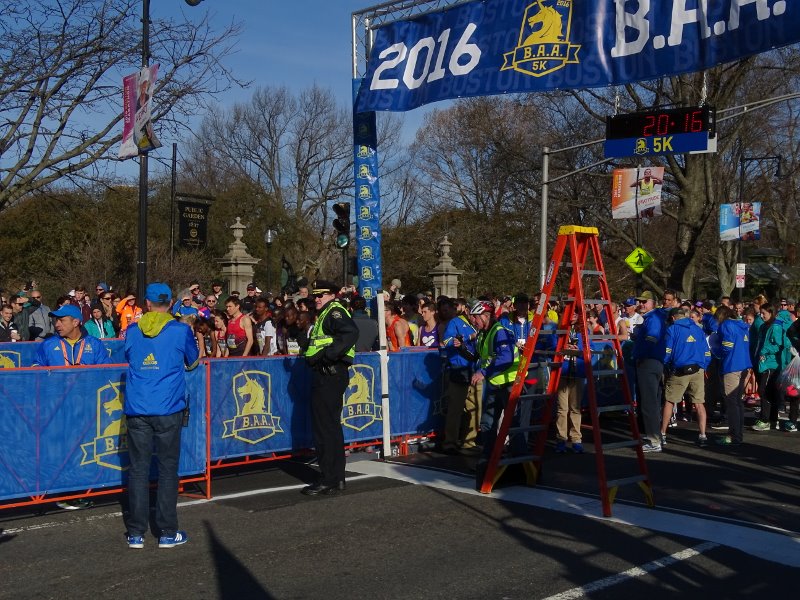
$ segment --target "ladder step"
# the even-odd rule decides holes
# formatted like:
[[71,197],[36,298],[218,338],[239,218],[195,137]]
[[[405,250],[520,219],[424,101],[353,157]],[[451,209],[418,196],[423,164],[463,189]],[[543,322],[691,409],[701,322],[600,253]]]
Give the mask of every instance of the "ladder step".
[[540,361],[536,362],[532,362],[528,364],[528,370],[536,369],[543,366],[549,368],[559,366],[564,363],[559,362],[547,361]]
[[624,371],[620,369],[604,369],[602,370],[593,370],[592,373],[594,376],[598,376],[602,377],[603,376],[620,375],[624,373]]
[[532,432],[537,431],[543,431],[545,428],[545,426],[540,424],[539,425],[521,426],[514,427],[510,427],[508,431],[509,434],[520,433]]
[[555,394],[541,393],[535,393],[533,394],[520,394],[517,399],[519,401],[526,400],[547,399],[555,396]]
[[643,475],[634,476],[612,480],[607,480],[607,487],[611,488],[647,480],[647,476]]
[[612,412],[630,410],[631,406],[628,404],[623,404],[619,405],[612,405],[597,407],[597,413],[599,414],[608,412]]
[[604,444],[602,446],[603,451],[629,447],[635,447],[640,445],[641,441],[637,439],[632,439],[619,442],[615,442]]
[[536,455],[525,455],[521,456],[512,456],[501,459],[498,464],[500,465],[504,465],[519,464],[527,462],[533,462],[541,460],[541,457]]
[[589,336],[590,341],[613,341],[619,338],[615,335],[607,334],[593,334]]
[[581,276],[587,275],[591,275],[598,276],[604,275],[604,271],[592,270],[582,270],[581,272]]
[[607,300],[587,299],[583,299],[583,303],[587,305],[609,305],[611,301]]

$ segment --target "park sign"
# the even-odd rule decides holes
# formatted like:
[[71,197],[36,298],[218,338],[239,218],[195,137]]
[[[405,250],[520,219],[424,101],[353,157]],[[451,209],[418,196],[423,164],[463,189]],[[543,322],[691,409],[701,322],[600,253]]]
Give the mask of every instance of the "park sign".
[[653,257],[644,249],[640,247],[636,247],[625,259],[625,263],[637,274],[640,274],[650,266],[654,261]]
[[364,77],[355,100],[355,111],[405,111],[432,102],[455,98],[564,89],[576,89],[612,86],[698,71],[800,41],[800,3],[783,0],[716,0],[712,2],[593,0],[478,0],[392,22],[377,28]]

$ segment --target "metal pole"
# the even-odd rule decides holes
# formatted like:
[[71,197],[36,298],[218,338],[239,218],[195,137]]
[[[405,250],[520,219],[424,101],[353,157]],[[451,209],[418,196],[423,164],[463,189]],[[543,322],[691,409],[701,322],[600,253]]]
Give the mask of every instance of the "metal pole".
[[267,263],[266,268],[267,266],[267,293],[271,292],[271,263],[270,258],[271,252],[271,246],[272,244],[268,242],[267,245],[267,251],[266,255]]
[[[743,193],[745,178],[745,160],[743,147],[741,138],[739,138],[738,143],[740,155],[739,157],[740,165],[739,190],[737,208],[739,213],[736,261],[737,265],[739,264],[742,259],[741,218],[741,210],[743,199]],[[743,302],[743,288],[739,286],[737,293],[737,298],[739,302]]]
[[[638,205],[639,179],[640,165],[637,164],[635,180],[635,193],[634,200],[635,206],[637,227],[636,236],[636,242],[637,248],[641,247],[641,241],[642,237],[641,230],[641,219]],[[643,292],[643,273],[637,273],[637,295]]]
[[343,248],[341,251],[341,264],[342,262],[341,276],[342,286],[346,288],[347,282],[347,249]]
[[548,218],[549,166],[549,147],[543,147],[543,154],[542,177],[543,181],[542,186],[541,202],[540,247],[540,289],[544,289],[546,273],[547,259],[547,222]]
[[177,194],[176,187],[177,171],[176,173],[177,153],[177,143],[172,143],[171,183],[170,206],[170,269],[172,269],[174,260],[174,250],[175,246],[174,241],[174,217],[176,194]]
[[[137,297],[139,302],[143,302],[146,287],[147,269],[147,215],[148,183],[148,157],[146,153],[141,153],[140,158],[139,188],[138,235],[137,270]],[[148,67],[149,57],[149,26],[150,0],[142,0],[142,68]]]

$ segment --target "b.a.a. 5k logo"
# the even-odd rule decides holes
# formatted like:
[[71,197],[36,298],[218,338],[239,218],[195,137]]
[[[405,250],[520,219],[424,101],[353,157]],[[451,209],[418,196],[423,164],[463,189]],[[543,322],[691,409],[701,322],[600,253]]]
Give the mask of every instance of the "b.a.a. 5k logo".
[[81,445],[83,456],[81,462],[82,466],[93,464],[117,470],[127,470],[129,463],[126,422],[123,411],[124,395],[124,384],[117,380],[97,389],[97,414],[95,438],[90,442]]
[[242,371],[232,378],[233,395],[237,406],[237,413],[234,418],[223,422],[224,428],[222,438],[232,437],[244,442],[255,444],[271,437],[277,433],[283,433],[280,423],[280,417],[271,414],[271,379],[268,373],[261,371]]
[[362,431],[377,421],[382,421],[382,410],[380,405],[375,403],[375,376],[374,369],[367,365],[358,364],[350,366],[350,381],[345,393],[345,397],[341,421],[342,425],[358,431]]
[[582,46],[570,43],[573,0],[537,0],[526,7],[520,28],[517,46],[513,51],[504,53],[504,63],[500,70],[510,69],[536,77],[541,77],[564,67],[568,64],[579,64],[578,52]]

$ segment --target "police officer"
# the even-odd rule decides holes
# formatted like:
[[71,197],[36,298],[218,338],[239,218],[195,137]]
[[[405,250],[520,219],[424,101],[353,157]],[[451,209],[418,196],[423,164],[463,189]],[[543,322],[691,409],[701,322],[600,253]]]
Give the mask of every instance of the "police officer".
[[313,373],[311,410],[313,434],[321,473],[318,482],[301,490],[304,495],[333,495],[345,489],[345,466],[344,439],[341,423],[341,416],[344,394],[349,383],[349,368],[353,361],[355,353],[355,344],[358,338],[358,329],[347,309],[336,298],[336,292],[340,287],[328,281],[316,280],[312,291],[318,316],[311,332],[305,358]]
[[[470,311],[471,322],[479,333],[477,338],[478,368],[470,379],[473,386],[485,380],[483,415],[481,421],[481,430],[483,438],[483,460],[478,463],[476,471],[476,486],[480,488],[485,470],[486,461],[491,455],[496,439],[500,416],[506,407],[517,372],[520,359],[514,333],[495,320],[493,306],[488,302],[479,300]],[[523,454],[525,449],[525,438],[518,434],[512,438],[512,445],[516,454]]]

